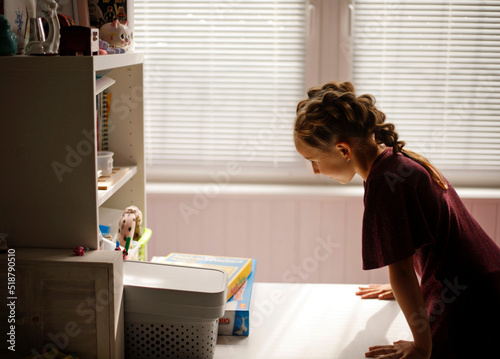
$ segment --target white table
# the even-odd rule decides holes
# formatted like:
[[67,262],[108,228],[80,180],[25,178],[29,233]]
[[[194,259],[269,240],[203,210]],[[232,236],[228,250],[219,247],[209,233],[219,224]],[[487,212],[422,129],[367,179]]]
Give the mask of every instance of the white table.
[[277,359],[282,358],[291,359],[298,358],[359,359],[364,358],[369,346],[392,343],[397,340],[412,340],[411,332],[396,301],[382,301],[377,299],[363,300],[356,296],[357,285],[317,284],[255,283],[252,296],[250,323],[250,335],[246,337],[218,336],[215,359],[245,359],[268,358]]

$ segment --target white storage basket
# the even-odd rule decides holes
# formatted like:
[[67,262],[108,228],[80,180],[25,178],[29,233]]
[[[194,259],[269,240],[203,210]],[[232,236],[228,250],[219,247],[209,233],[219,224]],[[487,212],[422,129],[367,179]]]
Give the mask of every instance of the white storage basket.
[[210,359],[214,357],[218,328],[218,318],[223,316],[226,299],[227,283],[227,274],[223,271],[214,269],[189,267],[157,263],[126,261],[124,265],[124,300],[125,322],[125,358],[183,358]]

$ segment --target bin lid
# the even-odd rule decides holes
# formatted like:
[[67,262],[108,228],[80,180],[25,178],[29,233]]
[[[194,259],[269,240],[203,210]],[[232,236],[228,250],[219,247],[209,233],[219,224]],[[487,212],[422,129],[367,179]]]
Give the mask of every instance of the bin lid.
[[227,273],[220,269],[192,267],[149,262],[131,261],[123,261],[124,307],[125,312],[143,314],[196,318],[218,318],[223,315],[226,301],[227,283]]

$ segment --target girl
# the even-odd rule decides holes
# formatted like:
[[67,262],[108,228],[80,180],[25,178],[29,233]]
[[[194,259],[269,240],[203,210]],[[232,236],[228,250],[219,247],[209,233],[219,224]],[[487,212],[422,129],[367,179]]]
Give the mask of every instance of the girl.
[[381,298],[395,297],[405,316],[413,336],[413,342],[397,341],[392,344],[370,347],[365,356],[381,358],[476,358],[497,357],[499,351],[496,344],[500,339],[500,249],[481,228],[468,212],[451,185],[425,157],[404,148],[405,143],[399,140],[393,124],[385,123],[385,115],[375,107],[375,99],[369,95],[356,96],[354,87],[350,82],[333,83],[308,90],[308,98],[299,102],[294,130],[295,147],[303,157],[311,162],[314,173],[328,176],[343,184],[350,182],[356,173],[363,177],[365,187],[362,244],[363,268],[370,269],[388,266],[390,286],[362,290],[361,294],[382,294]]

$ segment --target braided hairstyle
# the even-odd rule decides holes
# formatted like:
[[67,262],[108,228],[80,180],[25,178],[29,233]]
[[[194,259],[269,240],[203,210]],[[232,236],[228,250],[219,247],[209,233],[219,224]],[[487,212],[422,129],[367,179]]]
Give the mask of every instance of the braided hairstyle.
[[437,169],[422,155],[404,148],[405,142],[400,140],[393,124],[385,122],[386,117],[384,113],[375,107],[376,100],[373,96],[367,94],[356,97],[354,86],[349,82],[330,82],[320,87],[313,87],[307,91],[308,98],[301,101],[297,104],[296,119],[294,129],[294,136],[309,146],[322,152],[329,152],[333,144],[339,141],[346,141],[351,138],[368,139],[372,136],[378,145],[382,144],[393,148],[393,154],[401,152],[406,156],[421,164],[429,173],[435,182],[445,189],[448,189],[447,183]]

